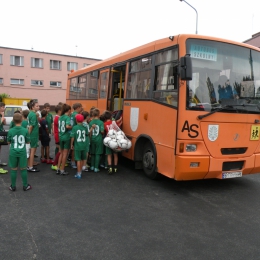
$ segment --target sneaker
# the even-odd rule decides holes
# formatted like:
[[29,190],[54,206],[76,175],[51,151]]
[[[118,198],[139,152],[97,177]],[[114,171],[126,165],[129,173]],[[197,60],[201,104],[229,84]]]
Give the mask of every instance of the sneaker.
[[29,183],[28,185],[23,187],[24,192],[25,191],[29,191],[28,190],[32,189],[32,187]]
[[94,171],[94,167],[90,167],[90,170],[93,171]]
[[57,165],[53,165],[52,164],[51,169],[57,171],[58,169]]
[[75,163],[71,163],[71,167],[74,169],[78,168],[77,167]]
[[87,172],[88,172],[88,168],[87,167],[82,171]]
[[57,169],[56,174],[59,175],[60,175],[60,171],[61,170]]
[[65,176],[69,175],[69,173],[65,171],[64,172],[60,172],[60,175]]
[[0,168],[0,174],[7,174],[8,172],[8,170],[4,170],[3,168]]
[[53,164],[54,162],[54,161],[50,159],[45,162],[48,164]]
[[14,185],[14,187],[11,185],[10,184],[9,190],[12,191],[16,191],[16,187]]
[[94,172],[99,172],[100,170],[98,168],[94,168]]
[[113,169],[110,167],[108,170],[108,174],[111,175],[113,173]]
[[117,173],[117,168],[114,168],[114,173]]
[[100,164],[100,166],[101,168],[105,168],[105,165],[104,164]]
[[41,163],[46,163],[48,161],[44,158],[41,158]]
[[0,166],[7,166],[7,163],[1,162],[0,161]]
[[37,156],[35,153],[34,158],[38,158],[38,154]]
[[30,169],[31,168],[27,167],[27,171],[30,172],[39,172],[39,170],[34,168]]
[[81,179],[81,175],[77,173],[78,174],[74,175],[75,178],[80,179]]

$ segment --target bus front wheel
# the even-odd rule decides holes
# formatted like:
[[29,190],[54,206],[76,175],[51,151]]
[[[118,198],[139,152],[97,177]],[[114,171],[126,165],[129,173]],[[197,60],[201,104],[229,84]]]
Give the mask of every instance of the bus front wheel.
[[152,179],[156,179],[158,176],[156,162],[156,156],[155,151],[153,147],[150,142],[149,142],[145,144],[143,152],[143,157],[142,161],[143,169],[145,173],[148,177]]

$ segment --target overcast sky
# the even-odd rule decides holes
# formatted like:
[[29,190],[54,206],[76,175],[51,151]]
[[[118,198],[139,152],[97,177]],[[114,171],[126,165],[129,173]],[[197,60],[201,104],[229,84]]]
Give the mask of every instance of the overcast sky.
[[[73,0],[11,0],[7,1],[1,0],[0,7],[1,12],[0,17],[0,46],[34,50],[55,53],[81,56],[86,57],[104,59],[141,45],[159,39],[183,33],[195,34],[196,28],[196,12],[187,4],[178,0]],[[235,0],[186,0],[198,11],[198,34],[220,37],[242,42],[250,38],[254,34],[260,31],[260,19],[259,0],[253,0],[241,1]]]

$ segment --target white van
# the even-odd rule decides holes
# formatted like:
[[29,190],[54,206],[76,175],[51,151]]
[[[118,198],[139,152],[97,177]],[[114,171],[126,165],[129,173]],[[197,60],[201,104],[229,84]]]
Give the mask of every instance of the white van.
[[6,119],[6,125],[10,125],[10,121],[11,122],[13,118],[14,112],[21,109],[22,110],[28,110],[28,107],[27,106],[17,105],[6,105],[5,108],[4,116]]

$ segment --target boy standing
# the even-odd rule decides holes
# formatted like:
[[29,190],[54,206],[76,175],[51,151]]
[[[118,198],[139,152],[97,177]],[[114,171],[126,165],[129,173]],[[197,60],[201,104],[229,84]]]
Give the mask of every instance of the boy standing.
[[99,119],[100,113],[99,109],[94,109],[93,112],[93,118],[89,124],[90,130],[89,129],[90,133],[91,139],[90,137],[91,143],[90,151],[91,153],[91,170],[94,170],[94,172],[99,172],[99,168],[100,157],[103,153],[103,140],[102,136],[104,132],[104,123]]
[[17,170],[19,166],[20,168],[23,185],[23,190],[26,191],[32,189],[31,185],[27,183],[27,163],[26,144],[30,144],[30,137],[28,131],[28,130],[21,126],[22,120],[22,115],[18,113],[13,115],[13,120],[15,124],[15,127],[14,127],[8,131],[7,139],[9,144],[11,144],[10,146],[9,159],[9,165],[11,169],[11,185],[8,190],[14,191],[16,190],[16,186]]
[[[44,106],[44,110],[46,110],[47,114],[45,120],[47,121],[49,136],[50,138],[53,128],[53,124],[54,122],[52,114],[50,114],[50,105],[49,103],[45,103]],[[48,151],[48,154],[45,154],[45,155],[46,160],[48,156],[49,159],[53,159],[51,158],[50,157],[50,148]]]
[[82,123],[84,119],[83,115],[79,114],[77,114],[75,118],[76,118],[77,125],[74,125],[72,129],[71,136],[71,150],[74,150],[74,155],[77,162],[77,173],[75,176],[76,178],[81,179],[81,176],[83,165],[84,160],[86,160],[86,153],[87,139],[88,133],[89,135],[88,129],[83,126]]
[[[49,142],[50,144],[49,129],[48,124],[46,119],[47,113],[47,111],[46,110],[42,110],[41,113],[41,118],[40,123],[41,127],[41,162],[43,163],[52,164],[53,162],[53,161],[49,159],[49,147],[50,149]],[[45,159],[44,154],[46,155],[47,159]]]
[[[0,102],[0,131],[4,131],[4,126],[6,123],[6,119],[4,118],[5,104],[6,103]],[[8,164],[6,163],[1,162],[1,158],[0,160],[0,164],[1,166],[5,166]],[[9,172],[5,170],[1,168],[0,168],[1,173],[6,173]],[[0,154],[1,152],[1,144],[0,146]]]

